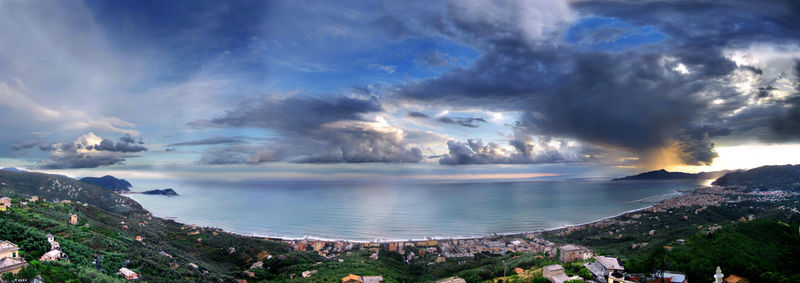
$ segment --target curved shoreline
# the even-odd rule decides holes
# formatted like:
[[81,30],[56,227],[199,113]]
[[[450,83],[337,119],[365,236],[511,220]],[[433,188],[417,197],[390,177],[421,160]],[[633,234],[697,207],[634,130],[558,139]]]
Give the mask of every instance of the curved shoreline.
[[[529,234],[539,234],[567,229],[571,227],[577,227],[589,225],[622,216],[628,214],[642,211],[654,207],[657,203],[643,207],[620,212],[616,214],[585,222],[576,224],[572,224],[550,228],[546,228],[535,231],[531,231],[500,233],[492,233],[487,235],[463,236],[429,236],[424,238],[388,239],[377,238],[373,240],[341,239],[319,237],[308,235],[301,237],[274,236],[255,233],[247,234],[226,230],[218,227],[210,226],[203,226],[202,227],[218,229],[233,234],[241,236],[275,240],[280,241],[300,241],[304,240],[326,242],[368,243],[414,242],[434,240],[457,240],[486,239],[502,237],[508,237],[523,236]],[[680,190],[675,190],[671,193],[650,197],[648,198],[661,197],[666,197],[658,201],[658,203],[684,195],[687,191],[694,191],[704,187]],[[167,216],[155,216],[157,217],[171,220],[184,225],[190,225],[201,226],[197,224],[192,224],[181,222],[177,217]]]

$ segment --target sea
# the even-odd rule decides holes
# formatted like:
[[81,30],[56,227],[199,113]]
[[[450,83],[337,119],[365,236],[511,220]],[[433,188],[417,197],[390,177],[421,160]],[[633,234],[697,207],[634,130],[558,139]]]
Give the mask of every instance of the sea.
[[400,181],[269,181],[245,182],[209,182],[178,180],[133,180],[135,191],[170,187],[181,195],[175,197],[135,194],[127,195],[140,203],[155,216],[170,218],[182,223],[221,228],[238,234],[293,239],[306,238],[330,240],[368,241],[415,240],[430,238],[466,238],[539,231],[590,222],[651,206],[656,200],[707,184],[706,180],[618,181],[584,179],[529,181],[404,182]]

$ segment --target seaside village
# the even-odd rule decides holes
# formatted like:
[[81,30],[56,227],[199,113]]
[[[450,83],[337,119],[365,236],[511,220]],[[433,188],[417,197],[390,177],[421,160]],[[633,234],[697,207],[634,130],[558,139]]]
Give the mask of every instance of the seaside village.
[[[561,264],[554,264],[531,270],[517,268],[509,270],[510,274],[517,274],[521,279],[543,277],[554,283],[572,282],[629,283],[688,283],[685,274],[675,271],[664,271],[657,274],[640,274],[626,273],[623,264],[618,258],[594,255],[592,251],[585,247],[571,244],[561,245],[542,239],[540,233],[530,233],[519,237],[498,236],[492,239],[474,239],[460,240],[456,239],[377,243],[332,242],[301,240],[284,241],[296,250],[316,252],[322,256],[331,259],[356,248],[366,249],[372,253],[370,259],[377,260],[381,248],[403,255],[406,261],[421,260],[427,255],[434,255],[428,264],[439,264],[452,260],[474,257],[478,253],[488,252],[492,254],[501,255],[510,252],[539,253],[544,257],[558,260]],[[591,273],[591,278],[584,278],[577,276],[568,276],[562,264],[570,263],[581,262]],[[341,283],[383,283],[383,276],[360,276],[356,274],[350,274],[341,279]],[[713,275],[717,283],[743,283],[748,281],[736,275],[724,276],[718,267],[717,273]],[[467,283],[464,279],[453,277],[435,281],[435,283]],[[301,276],[305,278],[313,277],[317,270],[302,271]]]
[[[334,242],[303,240],[284,241],[295,249],[302,251],[313,251],[329,259],[335,258],[342,254],[349,254],[351,250],[358,248],[371,251],[370,259],[377,260],[379,256],[379,249],[385,249],[403,255],[407,262],[432,258],[427,264],[432,265],[472,257],[476,254],[486,252],[497,255],[501,255],[510,252],[539,253],[551,259],[557,259],[560,263],[529,270],[518,268],[509,270],[509,274],[515,274],[521,279],[543,277],[554,283],[573,282],[628,283],[688,283],[685,274],[675,271],[664,271],[659,274],[640,274],[626,273],[623,264],[617,257],[597,256],[588,248],[571,244],[559,245],[543,239],[539,233],[528,233],[520,237],[500,236],[490,239],[460,239],[414,241],[377,243],[372,242],[360,243],[338,241]],[[591,273],[591,279],[567,275],[563,264],[577,263],[582,263]],[[341,283],[383,283],[383,276],[360,276],[356,274],[350,274],[341,279]],[[717,267],[717,273],[713,275],[717,283],[739,283],[748,282],[735,275],[724,276]],[[453,277],[435,281],[435,283],[467,283],[464,279]],[[312,278],[317,270],[307,270],[299,275],[305,278]]]
[[[489,237],[469,239],[429,239],[418,241],[380,242],[319,241],[307,239],[289,240],[273,239],[282,241],[297,251],[305,251],[314,252],[329,260],[343,262],[342,255],[350,255],[357,250],[368,251],[369,256],[367,260],[378,260],[381,250],[401,255],[406,263],[435,265],[448,263],[464,264],[466,260],[480,254],[505,255],[509,253],[533,253],[537,258],[548,259],[560,263],[527,270],[516,267],[507,274],[523,279],[531,279],[543,277],[553,283],[572,282],[629,283],[687,283],[687,278],[683,272],[663,270],[655,274],[645,274],[627,273],[619,258],[597,255],[589,248],[571,244],[560,245],[545,239],[540,232],[514,235],[496,235]],[[700,206],[702,210],[709,206],[716,206],[726,201],[724,195],[733,193],[721,188],[703,188],[660,203],[645,210],[650,212],[665,211],[678,207]],[[0,239],[0,283],[4,283],[1,277],[3,273],[16,273],[29,264],[19,255],[20,248],[14,243]],[[63,251],[53,235],[47,233],[46,237],[51,249],[40,257],[39,261],[68,261],[70,256]],[[586,227],[604,227],[616,224],[625,224],[616,219],[612,218],[581,226],[571,226],[552,231],[557,234],[571,233]],[[342,283],[379,283],[384,282],[383,276],[371,274],[367,275],[350,274],[340,279]],[[718,283],[744,283],[748,280],[732,274],[725,276],[718,267],[716,274],[708,274]],[[781,199],[787,196],[776,192],[767,194],[763,193],[738,194],[740,199],[744,197],[767,201]],[[591,272],[583,277],[566,275],[565,266],[574,267],[578,263]],[[263,268],[265,260],[281,260],[283,255],[272,256],[265,252],[249,269]],[[118,277],[136,281],[140,275],[124,266],[119,266]],[[1,197],[0,202],[0,213],[3,213],[13,205],[10,197]],[[313,278],[318,270],[307,270],[297,274],[291,274],[292,278]],[[456,276],[436,281],[436,283],[459,283],[467,281]],[[25,206],[30,202],[45,201],[36,196],[14,203]],[[190,230],[189,235],[197,235],[199,229],[206,229],[193,225],[186,225],[182,228]],[[64,221],[78,226],[78,215],[71,214]],[[253,271],[244,271],[251,278]],[[56,201],[56,203],[72,203],[69,201]],[[162,252],[163,256],[171,256]],[[142,240],[138,235],[136,240]],[[632,215],[635,219],[637,214]]]
[[[646,283],[684,283],[688,282],[685,274],[679,271],[662,271],[657,274],[647,274],[627,273],[620,259],[612,257],[596,255],[590,248],[571,244],[559,245],[543,238],[542,233],[531,233],[471,239],[428,239],[424,241],[382,242],[372,242],[360,243],[341,241],[285,240],[283,241],[298,251],[313,251],[326,258],[332,260],[357,248],[370,251],[370,259],[377,261],[381,248],[402,255],[407,263],[425,263],[431,265],[454,261],[458,264],[464,263],[464,259],[483,253],[498,255],[517,252],[538,254],[542,258],[556,259],[561,263],[528,270],[517,268],[509,270],[509,274],[515,274],[521,279],[532,279],[538,277],[543,277],[554,283],[571,282]],[[678,197],[662,201],[646,209],[647,212],[662,212],[681,207],[698,207],[702,210],[710,206],[718,206],[726,201],[726,195],[738,195],[740,200],[744,197],[766,201],[780,200],[786,197],[782,191],[766,193],[742,193],[718,187],[711,187],[691,191]],[[617,224],[625,224],[616,219],[611,218],[582,226],[571,226],[556,230],[556,234],[568,234],[586,227],[605,227]],[[362,283],[383,282],[381,276],[360,276],[355,273],[342,278],[342,283]],[[580,263],[592,273],[584,278],[577,276],[568,276],[563,265]],[[732,274],[725,277],[717,267],[717,274],[709,274],[709,278],[714,277],[716,282],[737,283],[749,282],[745,278]],[[466,281],[460,278],[455,277],[441,280],[435,283],[457,283]],[[306,278],[313,277],[317,270],[308,270],[299,275]],[[638,213],[631,216],[637,219]],[[716,226],[709,229],[720,228]]]

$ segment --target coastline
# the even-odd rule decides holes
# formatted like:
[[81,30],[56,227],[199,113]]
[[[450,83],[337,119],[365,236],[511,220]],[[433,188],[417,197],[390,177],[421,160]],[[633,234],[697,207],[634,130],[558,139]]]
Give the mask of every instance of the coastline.
[[[659,204],[682,196],[690,192],[700,190],[708,186],[696,187],[696,188],[676,190],[667,194],[660,195],[646,198],[661,198],[656,202],[640,208],[623,211],[616,214],[585,222],[532,231],[501,233],[493,233],[485,235],[457,236],[431,236],[423,238],[399,239],[380,239],[368,240],[346,239],[327,238],[308,235],[300,237],[292,237],[277,235],[268,235],[254,233],[248,234],[230,231],[214,226],[203,226],[181,222],[176,217],[170,216],[155,216],[163,219],[173,221],[185,226],[192,226],[218,230],[223,232],[240,236],[253,238],[287,242],[306,241],[312,241],[328,243],[345,243],[362,244],[373,243],[380,244],[406,242],[420,242],[450,240],[482,240],[504,238],[525,237],[528,235],[540,235],[544,233],[558,232],[562,230],[572,229],[576,229],[591,225],[630,214],[650,210]],[[643,199],[632,201],[635,202],[642,201]],[[124,194],[131,194],[127,192]]]

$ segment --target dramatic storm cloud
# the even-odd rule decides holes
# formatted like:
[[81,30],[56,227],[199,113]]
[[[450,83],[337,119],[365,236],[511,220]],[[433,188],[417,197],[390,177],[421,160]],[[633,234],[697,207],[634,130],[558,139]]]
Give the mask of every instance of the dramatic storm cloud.
[[12,166],[66,169],[104,167],[121,168],[145,164],[168,167],[190,166],[221,170],[228,164],[245,164],[252,168],[305,166],[366,168],[373,165],[340,163],[382,163],[395,168],[505,168],[488,164],[544,164],[637,167],[691,166],[700,170],[725,159],[723,149],[744,145],[800,147],[800,4],[796,1],[554,1],[550,0],[335,1],[226,1],[163,1],[159,2],[63,1],[48,3],[25,1],[0,1],[0,147],[0,160]]
[[[605,21],[649,33],[654,28],[662,34],[653,38],[641,39],[617,46],[610,52],[599,44],[618,41],[632,31],[603,25],[592,33],[587,33],[577,42],[562,42],[542,32],[532,34],[521,26],[510,24],[496,25],[489,7],[479,14],[464,13],[470,8],[452,7],[435,20],[408,13],[394,19],[399,23],[410,23],[403,26],[424,26],[420,30],[464,41],[465,36],[475,38],[467,41],[484,52],[471,67],[454,69],[439,77],[406,84],[400,87],[399,94],[406,98],[429,103],[451,102],[466,107],[490,107],[525,112],[519,122],[532,135],[563,136],[598,145],[621,148],[646,158],[648,152],[671,148],[683,163],[693,165],[710,164],[717,155],[711,138],[730,135],[729,126],[735,125],[739,117],[730,111],[744,111],[756,99],[776,87],[755,85],[757,93],[740,89],[735,80],[740,73],[749,70],[748,76],[764,80],[764,74],[754,66],[740,65],[726,54],[726,49],[747,47],[758,42],[797,43],[797,5],[774,3],[753,11],[747,3],[727,4],[705,3],[678,4],[669,2],[641,3],[590,1],[575,3],[573,12],[590,17],[617,17]],[[462,156],[467,147],[483,163],[512,163],[520,161],[514,158],[496,158],[497,147],[492,145],[449,143],[451,156]],[[776,135],[792,135],[794,108],[790,107],[771,125]],[[565,29],[563,18],[541,18],[539,31],[555,31]],[[782,104],[793,105],[794,98],[784,98]],[[453,163],[454,158],[444,158],[442,163]],[[778,109],[772,109],[764,114],[775,115]],[[758,124],[751,127],[768,127],[768,124]],[[616,21],[628,21],[624,25]]]
[[364,115],[380,111],[382,106],[373,98],[366,99],[341,97],[330,99],[324,99],[301,97],[280,98],[244,104],[238,108],[227,112],[224,116],[212,119],[192,122],[193,125],[201,127],[255,127],[278,131],[284,136],[277,141],[264,146],[235,146],[210,150],[202,158],[200,162],[208,164],[230,164],[241,163],[254,164],[279,160],[302,163],[369,162],[418,162],[423,159],[420,149],[410,146],[405,139],[406,134],[403,130],[390,126],[384,119],[379,117],[374,121],[367,120]]

